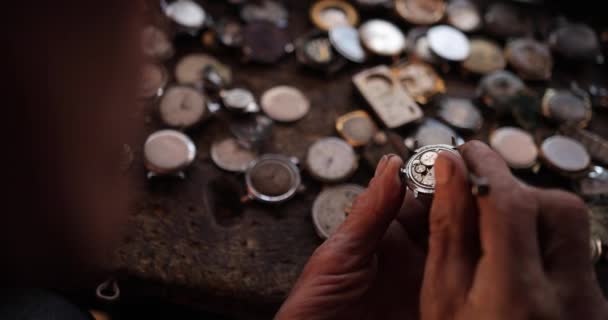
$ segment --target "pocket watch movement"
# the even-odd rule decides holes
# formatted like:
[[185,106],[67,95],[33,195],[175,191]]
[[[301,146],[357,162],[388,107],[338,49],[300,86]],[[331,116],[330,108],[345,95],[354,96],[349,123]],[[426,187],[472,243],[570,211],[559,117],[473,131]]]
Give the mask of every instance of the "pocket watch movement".
[[436,23],[442,19],[445,13],[446,5],[444,0],[395,0],[395,9],[398,15],[407,22],[414,25],[431,25]]
[[333,137],[328,137],[319,140],[312,144],[308,150],[306,161],[306,165],[309,172],[312,176],[320,181],[328,183],[335,183],[343,181],[347,179],[355,172],[358,167],[358,159],[353,148],[345,141],[341,139]]
[[485,75],[496,71],[503,70],[506,66],[507,62],[502,49],[496,42],[481,38],[475,38],[470,41],[471,51],[469,57],[462,62],[462,67],[467,71],[479,75]]
[[150,135],[145,142],[144,147],[144,153],[145,165],[149,172],[148,176],[151,177],[157,175],[168,175],[179,174],[182,170],[191,165],[195,158],[196,154],[196,147],[190,138],[181,132],[173,130],[161,130]]
[[400,55],[404,51],[406,44],[406,40],[405,36],[399,28],[393,24],[387,21],[378,19],[373,19],[367,21],[359,27],[359,36],[364,47],[371,52],[380,56],[392,57]]
[[387,66],[379,66],[374,68],[365,70],[357,74],[353,77],[353,81],[358,90],[368,103],[382,122],[388,128],[397,128],[422,119],[423,114],[420,108],[407,92],[403,88]]
[[301,177],[300,172],[293,159],[282,155],[272,154],[267,154],[251,162],[246,170],[245,177],[248,193],[247,198],[243,199],[244,201],[249,200],[255,200],[264,203],[276,204],[284,202],[292,198],[296,193],[301,185]]
[[470,99],[451,97],[446,97],[441,99],[439,105],[438,116],[449,125],[457,129],[472,132],[476,132],[480,130],[483,124],[483,118],[480,112]]
[[585,128],[588,124],[592,117],[592,109],[589,97],[584,91],[575,88],[572,90],[565,90],[551,89],[552,88],[546,90],[545,94],[543,97],[541,106],[543,115],[560,125],[573,126],[580,128]]
[[199,123],[207,113],[206,104],[206,98],[200,93],[191,87],[181,86],[173,86],[167,90],[160,103],[159,108],[160,117],[164,124],[171,127],[184,129],[189,128]]
[[368,113],[362,110],[358,110],[346,114],[338,118],[336,122],[336,129],[338,132],[348,143],[354,147],[362,146],[367,144],[372,140],[378,129]]
[[408,93],[420,104],[426,104],[431,101],[432,98],[439,94],[445,93],[446,87],[443,79],[437,74],[432,66],[421,62],[413,62],[402,64],[392,68],[396,77]]
[[563,176],[570,177],[577,177],[585,174],[590,166],[591,164],[591,159],[589,154],[583,145],[579,142],[571,138],[559,135],[555,135],[544,140],[541,146],[540,151],[541,159],[552,169]]
[[427,35],[430,50],[436,55],[444,60],[453,62],[456,61],[463,61],[469,57],[470,53],[470,42],[467,36],[459,30],[453,27],[445,25],[433,26],[428,30]]
[[246,61],[249,61],[266,64],[272,64],[277,62],[285,55],[293,51],[294,47],[290,40],[286,31],[272,23],[267,21],[260,20],[248,23],[243,30],[243,45],[242,50]]
[[231,172],[244,172],[250,163],[258,157],[252,150],[246,148],[239,143],[239,141],[233,138],[226,138],[213,143],[211,147],[211,157],[214,163],[221,169]]
[[272,119],[279,122],[294,122],[302,118],[307,115],[310,109],[310,103],[308,99],[299,89],[288,86],[276,86],[264,92],[261,98],[261,107],[265,114]]
[[440,152],[451,152],[455,154],[459,154],[454,147],[446,144],[437,144],[422,147],[416,150],[414,154],[400,170],[400,176],[409,190],[413,192],[415,197],[421,195],[432,196],[435,191],[435,175],[434,168],[435,162]]
[[446,19],[449,24],[464,32],[472,32],[478,30],[482,24],[482,17],[479,8],[472,2],[468,0],[456,0],[449,3],[446,10]]
[[550,50],[548,46],[535,40],[526,38],[521,38],[508,42],[506,49],[506,56],[509,63],[516,71],[523,80],[548,80],[551,78],[553,67],[553,59]]
[[252,92],[246,89],[240,88],[234,88],[232,89],[224,90],[220,91],[220,96],[222,100],[224,107],[230,111],[241,114],[252,113],[258,112],[260,109],[258,105]]
[[536,172],[538,162],[538,158],[539,152],[532,136],[527,132],[518,128],[512,127],[503,127],[493,131],[489,138],[490,145],[505,161],[510,168],[515,169],[531,169]]
[[358,25],[359,17],[357,11],[351,4],[345,1],[337,0],[319,0],[310,8],[310,17],[315,26],[321,30],[325,31],[329,31],[336,27],[341,27],[348,26],[352,27]]
[[358,185],[347,184],[333,187],[327,187],[318,195],[313,204],[312,211],[312,219],[315,230],[321,239],[328,239],[338,228],[345,220],[349,213],[356,198],[366,189]]

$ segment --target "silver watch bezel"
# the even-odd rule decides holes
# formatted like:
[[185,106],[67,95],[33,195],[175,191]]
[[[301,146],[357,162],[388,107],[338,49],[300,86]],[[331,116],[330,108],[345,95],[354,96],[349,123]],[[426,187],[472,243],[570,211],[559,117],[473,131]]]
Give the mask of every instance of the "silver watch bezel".
[[443,151],[449,151],[458,154],[456,147],[446,144],[437,144],[433,145],[429,145],[421,147],[415,150],[413,155],[409,158],[405,166],[400,169],[400,174],[402,179],[407,187],[413,192],[415,197],[417,197],[420,195],[425,195],[432,196],[434,193],[434,188],[430,188],[418,182],[413,178],[411,174],[414,161],[421,155],[428,151],[432,150]]

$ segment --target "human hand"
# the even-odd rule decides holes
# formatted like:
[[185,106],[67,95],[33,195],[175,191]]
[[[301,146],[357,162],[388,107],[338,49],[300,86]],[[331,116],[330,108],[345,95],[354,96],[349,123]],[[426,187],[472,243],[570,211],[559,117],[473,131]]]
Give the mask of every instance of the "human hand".
[[353,205],[351,213],[335,234],[316,250],[305,267],[303,272],[275,319],[307,319],[418,319],[419,295],[423,272],[425,255],[423,250],[410,238],[402,222],[423,214],[426,208],[411,197],[407,197],[401,213],[400,209],[404,201],[404,189],[397,173],[403,162],[398,156],[386,156],[380,163],[367,191],[360,195]]
[[[541,190],[525,185],[514,178],[502,159],[484,143],[470,142],[461,148],[462,158],[442,152],[435,165],[437,185],[430,217],[429,249],[421,296],[421,316],[423,320],[452,319],[608,319],[608,306],[598,287],[590,261],[589,238],[589,227],[586,207],[580,199],[566,192],[550,190]],[[491,189],[489,195],[475,199],[471,195],[467,180],[467,166],[474,174],[488,178]]]

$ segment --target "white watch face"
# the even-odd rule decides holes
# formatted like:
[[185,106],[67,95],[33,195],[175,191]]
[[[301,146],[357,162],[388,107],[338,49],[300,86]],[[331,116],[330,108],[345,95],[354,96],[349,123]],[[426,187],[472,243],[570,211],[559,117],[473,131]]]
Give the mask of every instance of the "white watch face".
[[455,148],[449,145],[441,144],[436,144],[423,147],[417,150],[415,154],[410,158],[405,166],[401,169],[401,173],[406,182],[408,187],[417,194],[434,194],[436,179],[434,168],[435,163],[438,157],[439,152],[451,152],[456,153]]
[[341,181],[349,177],[357,169],[357,158],[353,148],[348,143],[341,139],[332,137],[322,139],[313,144],[308,150],[307,165],[312,175],[321,180],[329,182]]
[[449,26],[441,25],[430,28],[427,34],[431,50],[436,54],[442,58],[451,61],[463,61],[470,55],[470,43],[468,38],[459,30]]
[[406,45],[406,40],[405,36],[398,27],[388,21],[375,19],[374,20],[370,20],[362,25],[359,29],[360,38],[363,44],[371,51],[379,55],[386,56],[394,56],[400,54],[404,49]]

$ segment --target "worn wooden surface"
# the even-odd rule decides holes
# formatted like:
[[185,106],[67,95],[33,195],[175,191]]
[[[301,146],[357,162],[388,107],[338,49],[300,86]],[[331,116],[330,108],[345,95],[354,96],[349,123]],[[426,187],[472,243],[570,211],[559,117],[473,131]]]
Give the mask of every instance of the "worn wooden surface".
[[[168,179],[146,180],[141,157],[141,146],[134,146],[135,158],[131,169],[136,176],[140,200],[134,211],[129,236],[117,254],[115,269],[120,276],[125,297],[154,296],[234,315],[240,318],[269,317],[288,292],[311,253],[321,243],[312,226],[310,211],[312,203],[322,186],[304,173],[302,179],[308,190],[283,205],[271,206],[253,203],[241,205],[238,200],[245,192],[243,175],[224,173],[212,163],[209,153],[210,145],[215,139],[229,135],[227,124],[222,116],[208,120],[188,133],[198,146],[198,157],[184,180]],[[240,52],[204,49],[196,38],[179,37],[177,41],[177,55],[166,64],[171,71],[177,59],[187,53],[202,52],[214,55],[232,67],[236,85],[248,88],[258,95],[276,85],[290,85],[300,88],[311,101],[311,112],[303,119],[292,125],[275,124],[272,140],[263,147],[266,152],[282,153],[303,159],[310,144],[320,137],[335,135],[334,122],[339,115],[366,106],[354,93],[350,77],[360,70],[383,62],[373,61],[361,66],[351,65],[334,75],[327,77],[298,66],[293,55],[272,66],[241,63]],[[294,38],[312,29],[308,16],[309,1],[289,1],[290,15],[289,33]],[[462,77],[456,69],[447,75],[448,93],[460,96],[472,96],[478,79]],[[592,66],[557,72],[555,84],[566,84],[573,74],[584,83],[592,79],[604,80],[601,75],[605,69]],[[155,112],[157,104],[153,103],[136,112],[136,121],[146,121],[147,131],[141,135],[142,144],[146,134],[162,127]],[[202,4],[215,17],[226,15],[237,16],[237,12],[222,1],[207,1]],[[545,170],[531,180],[535,183],[548,186],[567,186],[565,182]],[[592,130],[608,137],[607,116],[599,112],[591,124]],[[359,172],[349,181],[365,185],[373,169],[362,162]],[[487,140],[487,132],[498,125],[492,115],[486,112],[487,121],[482,132],[472,138]],[[428,116],[434,114],[435,108],[429,105],[425,110]],[[544,84],[533,84],[540,89]],[[406,136],[408,129],[399,133]]]

